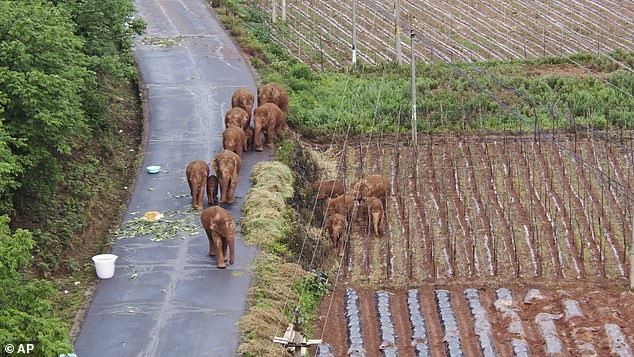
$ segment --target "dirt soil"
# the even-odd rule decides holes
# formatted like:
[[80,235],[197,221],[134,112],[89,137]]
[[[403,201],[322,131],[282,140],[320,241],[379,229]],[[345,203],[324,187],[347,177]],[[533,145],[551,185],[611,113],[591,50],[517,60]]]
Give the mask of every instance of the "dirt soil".
[[[552,314],[565,357],[581,355],[580,345],[592,346],[598,355],[610,355],[605,323],[619,325],[630,346],[634,346],[634,321],[628,318],[634,311],[634,294],[625,291],[629,263],[624,255],[632,232],[623,193],[634,189],[634,164],[621,146],[561,134],[553,142],[520,136],[452,137],[424,137],[417,150],[387,137],[377,144],[368,146],[364,139],[349,142],[348,161],[344,163],[346,179],[351,183],[362,175],[381,174],[391,178],[392,192],[386,211],[388,227],[385,236],[368,238],[366,225],[353,223],[344,267],[339,270],[343,277],[323,303],[316,329],[317,337],[334,346],[336,356],[345,355],[348,347],[343,294],[346,287],[354,287],[359,295],[364,344],[368,356],[380,355],[380,341],[375,292],[384,289],[391,294],[391,307],[400,355],[413,355],[407,298],[407,289],[419,289],[421,308],[427,327],[432,355],[444,355],[443,331],[433,290],[446,289],[451,292],[451,304],[457,320],[463,353],[467,356],[480,355],[473,317],[463,292],[466,288],[477,288],[488,318],[499,355],[513,355],[510,339],[518,337],[508,331],[510,321],[495,308],[497,288],[510,288],[514,299],[513,309],[519,314],[531,355],[545,355],[544,339],[535,320],[539,313]],[[583,316],[565,320],[563,300],[577,300]],[[544,298],[525,304],[524,299],[529,289],[538,288]]]

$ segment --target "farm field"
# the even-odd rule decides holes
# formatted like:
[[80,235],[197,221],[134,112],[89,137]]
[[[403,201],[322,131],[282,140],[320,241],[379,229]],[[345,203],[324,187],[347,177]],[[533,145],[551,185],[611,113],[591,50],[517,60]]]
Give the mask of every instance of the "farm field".
[[[416,33],[415,47],[417,60],[426,63],[455,61],[531,59],[547,56],[567,56],[579,52],[602,53],[609,59],[607,52],[618,49],[629,50],[634,44],[634,3],[626,1],[598,0],[588,1],[550,1],[540,2],[519,0],[509,1],[496,0],[442,1],[436,0],[424,2],[409,0],[401,0],[399,33],[401,33],[403,62],[408,64],[411,55],[410,28]],[[353,2],[321,1],[287,1],[286,26],[278,26],[271,36],[273,40],[288,48],[295,57],[318,68],[340,68],[349,64],[351,60]],[[394,57],[395,17],[394,2],[370,0],[356,2],[358,59],[362,62],[372,64],[391,61]],[[270,16],[272,11],[272,0],[259,0],[256,4]],[[278,18],[281,13],[281,1],[275,0]]]
[[[323,331],[323,339],[340,350],[334,355],[343,355],[350,346],[350,337],[358,333],[346,331],[349,304],[346,289],[355,289],[358,300],[364,347],[368,355],[379,355],[381,323],[391,319],[399,339],[396,344],[400,354],[413,355],[411,314],[416,307],[427,322],[428,346],[434,356],[444,350],[443,339],[447,332],[438,313],[439,293],[446,290],[459,329],[460,345],[466,355],[477,355],[483,343],[475,332],[475,320],[464,292],[476,288],[468,294],[487,312],[488,322],[478,322],[478,331],[490,324],[492,342],[500,355],[523,355],[508,342],[512,339],[523,340],[532,355],[546,355],[552,338],[543,335],[541,326],[556,326],[555,336],[566,353],[579,356],[584,348],[592,348],[600,355],[609,355],[616,326],[625,336],[634,336],[634,323],[627,318],[634,306],[634,297],[625,291],[631,238],[630,214],[634,176],[632,146],[568,134],[551,136],[421,136],[416,150],[407,141],[392,135],[354,138],[345,147],[334,147],[327,151],[340,163],[348,184],[364,175],[381,174],[391,178],[392,194],[387,205],[387,233],[379,239],[369,232],[366,223],[354,221],[344,256],[338,261],[336,290],[324,300],[320,314],[324,316],[317,331]],[[390,318],[382,317],[377,309],[377,291],[386,291],[390,301]],[[529,303],[522,302],[530,289],[539,289],[543,298]],[[522,321],[524,332],[514,334],[507,330],[512,321]],[[564,318],[577,304],[583,316]],[[505,306],[517,310],[517,317],[504,310]],[[408,307],[408,301],[416,301],[420,306]],[[634,341],[627,337],[624,341],[631,345]]]

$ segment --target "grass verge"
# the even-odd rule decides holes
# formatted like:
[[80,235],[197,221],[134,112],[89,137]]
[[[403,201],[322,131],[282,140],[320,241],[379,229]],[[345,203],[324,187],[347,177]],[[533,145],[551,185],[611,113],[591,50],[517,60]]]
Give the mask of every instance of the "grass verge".
[[285,353],[282,347],[272,342],[273,336],[282,336],[291,320],[292,310],[299,305],[302,312],[302,320],[306,335],[310,335],[312,326],[317,313],[317,306],[327,291],[327,279],[323,275],[306,271],[298,264],[290,262],[292,255],[289,249],[290,242],[299,239],[295,228],[298,224],[295,213],[289,203],[294,194],[294,177],[289,167],[281,162],[259,162],[252,171],[251,180],[253,184],[242,208],[241,230],[243,239],[250,244],[259,244],[263,248],[256,257],[254,277],[254,282],[250,292],[248,311],[239,322],[242,338],[238,351],[246,356],[281,355]]

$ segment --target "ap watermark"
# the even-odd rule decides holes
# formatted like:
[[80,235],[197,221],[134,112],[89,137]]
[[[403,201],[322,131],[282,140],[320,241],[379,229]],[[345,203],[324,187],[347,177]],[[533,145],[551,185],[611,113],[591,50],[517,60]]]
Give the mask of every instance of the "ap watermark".
[[4,355],[25,355],[33,353],[34,354],[36,350],[35,344],[31,343],[8,343],[3,346]]

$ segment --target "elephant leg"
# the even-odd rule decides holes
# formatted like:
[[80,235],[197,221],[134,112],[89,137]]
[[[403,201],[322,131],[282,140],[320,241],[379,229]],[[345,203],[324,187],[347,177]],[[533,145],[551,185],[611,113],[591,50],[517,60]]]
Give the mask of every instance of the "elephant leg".
[[206,195],[207,195],[207,199],[208,205],[212,206],[214,203],[214,198],[212,196],[212,192],[208,192],[210,191],[208,189]]
[[192,206],[195,210],[196,206],[196,202],[195,197],[194,186],[192,182],[188,180],[188,182],[190,190],[190,194],[192,198]]
[[222,245],[224,261],[226,262],[228,258],[227,253],[228,244],[227,239],[222,239]]
[[225,254],[223,248],[223,241],[224,239],[219,235],[221,234],[217,234],[217,236],[215,240],[217,253],[217,267],[221,269],[225,268],[226,267],[225,260]]
[[265,134],[266,140],[266,146],[271,147],[275,146],[274,145],[273,140],[274,131],[274,128],[270,128],[272,129],[268,129]]
[[227,193],[229,185],[229,179],[225,179],[224,177],[220,178],[219,177],[220,189],[220,198],[219,203],[227,203]]
[[237,184],[237,178],[232,178],[230,184],[229,183],[228,196],[228,203],[234,203],[235,199],[235,191]]
[[340,236],[337,241],[337,245],[338,255],[341,257],[345,256],[344,255],[344,244],[342,241],[343,236]]
[[238,156],[241,156],[244,148],[244,144],[243,146],[239,141],[237,144],[236,142],[236,149],[235,151]]
[[235,243],[234,238],[230,238],[228,243],[229,247],[229,262],[232,266],[234,263]]
[[262,130],[263,129],[259,126],[256,126],[255,128],[254,143],[255,141],[256,151],[262,152],[260,151],[263,151],[263,148],[261,140]]
[[200,187],[197,189],[196,196],[197,208],[198,210],[202,210],[204,208],[203,203],[203,197],[204,189]]
[[213,239],[213,231],[209,228],[205,228],[205,231],[207,235],[209,243],[209,256],[216,256],[216,247],[215,243]]

